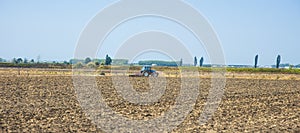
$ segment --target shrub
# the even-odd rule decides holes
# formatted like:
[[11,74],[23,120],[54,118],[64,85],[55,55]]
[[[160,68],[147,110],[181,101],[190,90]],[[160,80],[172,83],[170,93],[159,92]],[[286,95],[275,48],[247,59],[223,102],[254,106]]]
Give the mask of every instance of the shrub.
[[93,62],[89,62],[87,65],[88,68],[96,68],[96,64]]
[[83,64],[80,62],[76,63],[73,67],[74,68],[83,68]]

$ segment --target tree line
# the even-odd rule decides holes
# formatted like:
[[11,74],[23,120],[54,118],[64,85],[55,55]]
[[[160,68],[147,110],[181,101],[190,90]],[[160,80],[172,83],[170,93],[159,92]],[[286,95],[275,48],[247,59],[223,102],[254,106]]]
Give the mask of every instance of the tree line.
[[[58,62],[52,61],[54,62],[40,62],[38,57],[37,62],[33,59],[28,60],[27,58],[13,58],[10,63],[7,60],[0,58],[0,67],[40,67],[44,68],[48,67],[63,68],[73,68],[71,67],[78,68],[86,67],[91,68],[95,68],[100,66],[115,65],[149,65],[166,66],[175,67],[179,66],[183,66],[183,58],[178,61],[170,61],[152,60],[148,60],[140,61],[137,63],[133,64],[129,64],[128,60],[126,59],[113,59],[108,55],[106,55],[104,59],[93,59],[89,57],[87,57],[84,59],[71,59],[68,61]],[[299,65],[281,64],[281,55],[277,55],[274,65],[271,66],[275,68],[286,67],[288,67],[287,66],[291,68],[295,67],[300,68],[300,63]],[[202,57],[198,59],[195,55],[193,66],[207,67],[211,67],[211,64],[204,64],[205,59]],[[258,68],[259,62],[259,55],[255,55],[254,60],[254,68]]]

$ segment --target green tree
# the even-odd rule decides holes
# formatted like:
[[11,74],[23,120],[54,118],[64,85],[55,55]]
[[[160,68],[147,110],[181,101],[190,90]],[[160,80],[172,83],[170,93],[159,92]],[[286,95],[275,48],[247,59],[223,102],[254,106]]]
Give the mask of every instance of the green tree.
[[0,57],[0,62],[5,62],[5,60],[1,58]]
[[99,66],[100,64],[97,60],[95,63],[96,66]]
[[69,62],[65,61],[64,60],[63,64],[68,65],[69,65]]
[[258,55],[256,55],[255,58],[254,68],[257,68],[258,60]]
[[18,58],[17,60],[17,64],[22,63],[23,63],[23,59],[22,58]]
[[293,69],[294,65],[289,65],[289,69]]
[[40,63],[41,56],[39,54],[37,57],[37,63]]
[[182,66],[183,64],[183,59],[181,58],[179,62],[179,66]]
[[281,60],[281,56],[279,54],[277,57],[276,64],[276,68],[279,68]]
[[87,57],[84,62],[86,64],[90,63],[92,61],[91,58]]
[[34,63],[35,62],[33,58],[32,60],[31,58],[30,63]]
[[201,59],[200,58],[199,63],[200,67],[204,66],[203,65],[204,59],[202,56]]
[[28,63],[28,59],[26,58],[24,58],[24,63],[27,64]]
[[197,57],[195,55],[194,60],[194,66],[197,66]]
[[105,60],[105,65],[111,65],[112,61],[111,56],[110,58],[107,54]]
[[16,58],[13,58],[12,61],[12,63],[17,64],[18,63]]

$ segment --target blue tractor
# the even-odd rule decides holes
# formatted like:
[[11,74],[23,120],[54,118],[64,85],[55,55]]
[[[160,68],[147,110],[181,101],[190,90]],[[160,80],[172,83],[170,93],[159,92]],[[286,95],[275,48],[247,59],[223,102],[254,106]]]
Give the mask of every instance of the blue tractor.
[[154,77],[158,77],[159,73],[154,70],[152,70],[152,67],[148,65],[144,66],[143,66],[139,73],[132,75],[128,75],[131,77],[150,77],[148,76]]
[[143,66],[143,67],[140,72],[141,75],[146,77],[153,76],[151,77],[156,77],[160,74],[158,73],[154,70],[151,69],[151,66]]

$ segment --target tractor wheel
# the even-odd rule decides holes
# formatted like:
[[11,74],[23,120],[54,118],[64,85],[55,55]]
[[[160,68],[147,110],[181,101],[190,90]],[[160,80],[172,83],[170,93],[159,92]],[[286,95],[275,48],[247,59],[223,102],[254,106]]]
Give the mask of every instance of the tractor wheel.
[[155,72],[150,75],[153,77],[158,77],[158,73]]
[[147,76],[148,78],[149,74],[148,72],[144,72],[143,74],[146,78]]

